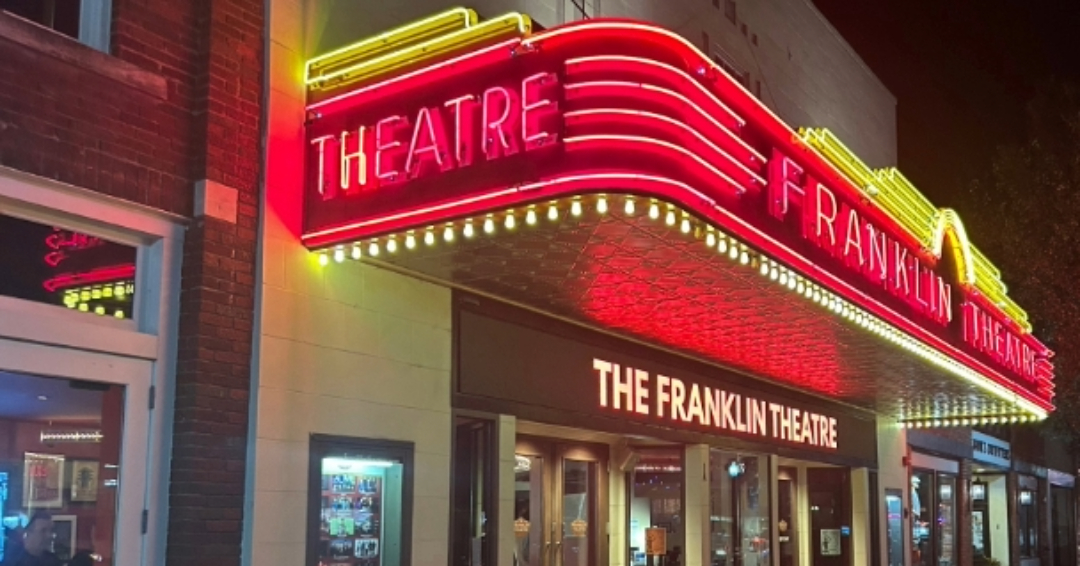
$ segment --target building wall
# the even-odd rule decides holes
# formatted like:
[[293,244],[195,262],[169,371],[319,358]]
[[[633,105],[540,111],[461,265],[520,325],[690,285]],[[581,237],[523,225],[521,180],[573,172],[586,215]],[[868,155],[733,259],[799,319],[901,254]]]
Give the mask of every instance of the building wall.
[[[736,2],[736,23],[725,17],[725,0],[715,3],[711,0],[590,0],[598,5],[598,16],[636,19],[655,22],[682,35],[710,55],[721,52],[749,77],[748,85],[762,100],[792,127],[829,127],[872,168],[897,165],[896,100],[809,0],[760,0]],[[459,4],[443,0],[413,0],[409,2],[380,3],[377,10],[371,0],[344,0],[332,3],[307,2],[307,48],[311,54],[321,53]],[[560,5],[569,0],[474,0],[460,4],[474,9],[483,17],[493,17],[513,10],[528,14],[539,24],[548,28],[563,22],[566,10]]]
[[[302,5],[292,0],[273,0],[270,7],[270,60],[266,186],[266,213],[261,242],[261,273],[258,322],[252,436],[244,564],[265,566],[305,564],[309,439],[313,433],[414,442],[415,447],[412,558],[414,564],[445,564],[448,558],[451,423],[450,410],[451,309],[450,290],[356,261],[322,267],[300,243],[302,171],[304,102],[301,61],[310,54],[305,47]],[[362,22],[358,12],[350,19]]]
[[205,2],[176,2],[169,0],[111,0],[111,34],[107,52],[97,51],[72,39],[1,11],[0,20],[0,165],[189,218],[185,239],[180,301],[179,342],[169,345],[179,359],[160,389],[168,392],[167,405],[157,408],[173,433],[168,452],[156,460],[161,484],[171,477],[167,496],[148,504],[155,530],[168,528],[168,557],[152,555],[150,563],[183,564],[236,564],[240,556],[254,289],[255,242],[258,216],[264,13],[262,0],[212,0]]

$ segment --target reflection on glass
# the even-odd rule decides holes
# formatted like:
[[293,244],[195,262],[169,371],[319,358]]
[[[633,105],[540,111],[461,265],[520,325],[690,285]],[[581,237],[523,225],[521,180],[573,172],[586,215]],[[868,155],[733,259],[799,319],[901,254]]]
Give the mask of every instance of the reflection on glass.
[[133,315],[136,248],[107,241],[98,237],[0,214],[0,242],[18,242],[18,245],[0,246],[0,272],[5,274],[0,279],[0,294],[26,300],[64,306],[72,310],[116,318],[129,318]]
[[538,456],[515,455],[515,505],[514,528],[516,545],[515,550],[515,564],[522,566],[542,566],[543,530],[543,459]]
[[778,507],[777,525],[780,566],[794,566],[797,553],[795,534],[797,530],[796,525],[796,508],[797,470],[793,468],[781,467],[778,471],[778,491],[777,495]]
[[937,520],[938,566],[953,566],[955,562],[955,537],[956,507],[955,503],[956,477],[945,474],[938,474],[938,511]]
[[885,509],[887,522],[886,531],[888,559],[888,566],[903,566],[903,524],[902,501],[902,492],[898,489],[887,489],[885,499]]
[[933,562],[932,542],[931,533],[933,526],[933,473],[917,471],[912,474],[911,482],[913,543],[912,562],[913,566],[930,566]]
[[768,462],[764,457],[716,451],[710,453],[710,481],[711,553],[713,566],[763,566],[771,563],[770,551],[771,547]]
[[117,490],[124,397],[123,387],[103,384],[0,372],[0,514],[3,534],[0,555],[7,559],[16,554],[53,555],[62,562],[81,554],[99,554],[103,565],[113,565]]
[[563,463],[562,542],[562,566],[590,566],[590,535],[593,529],[590,504],[592,493],[591,479],[592,463],[567,459]]
[[[1038,507],[1034,491],[1029,487],[1020,489],[1018,496],[1017,514],[1018,520],[1019,553],[1022,558],[1033,558],[1038,556]],[[1032,486],[1035,482],[1034,478],[1021,476],[1021,485],[1027,483]]]
[[[647,538],[650,533],[662,534],[662,553],[675,559],[681,552],[682,541],[684,537],[684,525],[682,509],[682,482],[683,474],[681,450],[645,450],[638,453],[639,458],[630,477],[630,511],[629,554],[632,566],[642,566],[648,563],[647,553],[648,549]],[[658,563],[659,557],[653,562]]]

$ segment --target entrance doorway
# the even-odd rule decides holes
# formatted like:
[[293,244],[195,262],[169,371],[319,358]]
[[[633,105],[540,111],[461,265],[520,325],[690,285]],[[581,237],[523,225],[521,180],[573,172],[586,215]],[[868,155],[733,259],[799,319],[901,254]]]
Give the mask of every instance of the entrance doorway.
[[607,447],[547,439],[518,436],[515,453],[515,509],[514,513],[515,551],[515,564],[521,566],[598,566],[606,563],[607,545],[601,538],[601,526],[606,524],[606,482],[601,474],[606,468]]

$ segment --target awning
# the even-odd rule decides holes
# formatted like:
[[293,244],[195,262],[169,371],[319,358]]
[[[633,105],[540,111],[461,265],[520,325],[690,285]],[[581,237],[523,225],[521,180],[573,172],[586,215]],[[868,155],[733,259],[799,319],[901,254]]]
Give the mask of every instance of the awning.
[[327,263],[351,259],[369,260],[492,296],[897,418],[910,426],[1037,420],[1052,410],[1052,353],[1031,335],[1025,313],[1008,298],[995,268],[967,239],[958,216],[929,204],[895,169],[872,171],[824,129],[795,132],[686,41],[671,32],[640,22],[593,20],[531,34],[527,17],[514,14],[481,24],[469,10],[454,10],[317,58],[308,64],[309,111],[304,243]]

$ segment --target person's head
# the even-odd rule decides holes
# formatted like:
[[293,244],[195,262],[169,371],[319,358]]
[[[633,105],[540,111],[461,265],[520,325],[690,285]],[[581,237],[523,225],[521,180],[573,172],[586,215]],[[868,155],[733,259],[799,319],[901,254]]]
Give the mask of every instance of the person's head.
[[42,511],[38,511],[32,515],[26,527],[24,537],[24,547],[27,552],[35,556],[39,556],[49,549],[53,534],[53,521],[51,515]]

